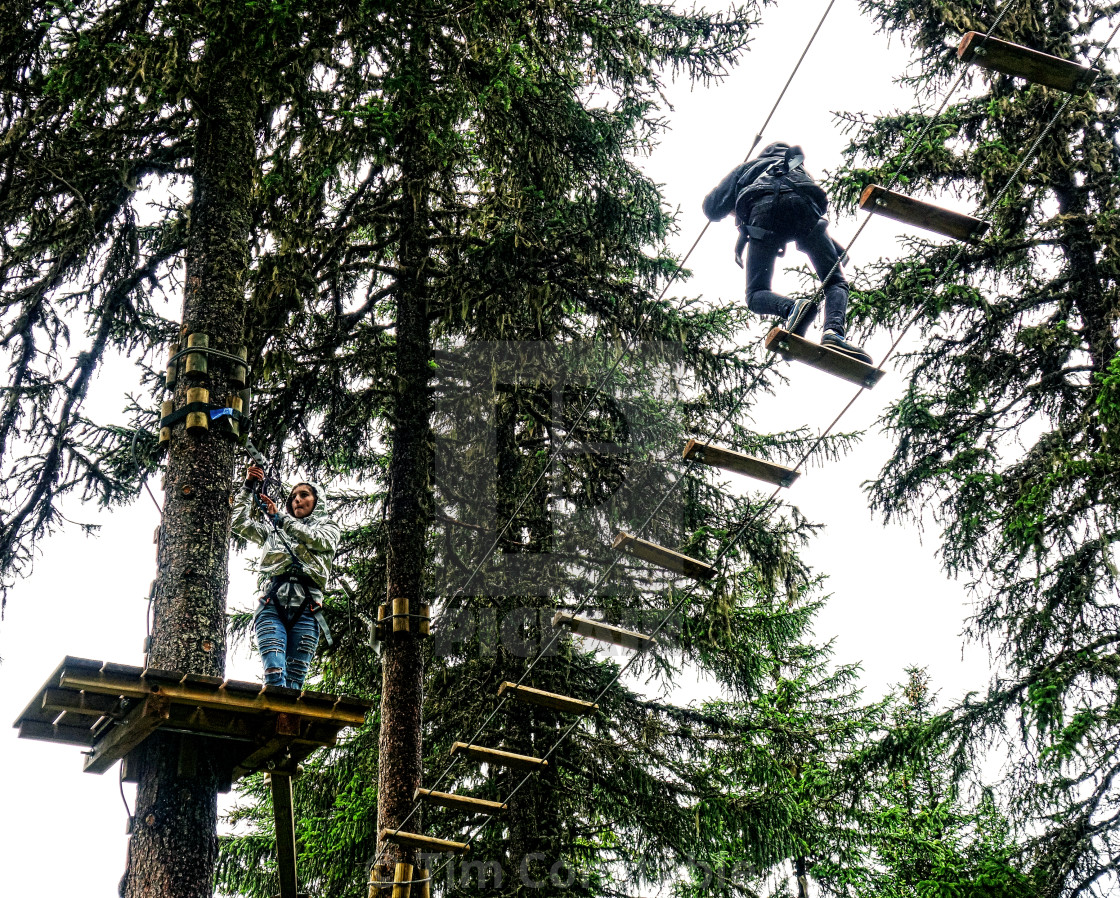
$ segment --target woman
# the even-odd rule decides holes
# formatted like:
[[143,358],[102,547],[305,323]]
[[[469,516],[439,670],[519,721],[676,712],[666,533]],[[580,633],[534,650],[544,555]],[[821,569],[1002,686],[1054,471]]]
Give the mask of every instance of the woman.
[[327,512],[322,490],[314,483],[300,482],[290,491],[284,511],[279,511],[272,499],[260,491],[265,475],[260,467],[253,465],[247,469],[245,486],[234,505],[232,528],[236,534],[263,547],[259,564],[260,605],[254,618],[254,628],[264,668],[265,684],[301,689],[321,632],[330,644],[330,636],[322,612],[323,589],[329,577],[340,535],[340,528]]

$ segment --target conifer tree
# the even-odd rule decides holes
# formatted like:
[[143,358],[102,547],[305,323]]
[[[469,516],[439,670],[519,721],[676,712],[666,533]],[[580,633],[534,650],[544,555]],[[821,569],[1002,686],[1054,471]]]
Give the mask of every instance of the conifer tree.
[[[936,246],[915,236],[904,259],[872,267],[855,309],[866,330],[893,329],[915,317],[920,346],[906,357],[907,392],[884,416],[897,448],[870,491],[874,506],[889,519],[932,513],[941,528],[945,570],[968,577],[978,602],[970,633],[995,647],[1002,670],[983,700],[969,699],[944,720],[959,737],[962,760],[987,739],[1007,735],[1015,760],[1005,787],[1012,817],[1035,840],[1038,895],[1103,894],[1111,885],[1119,835],[1114,814],[1120,738],[1115,718],[1117,605],[1113,546],[1118,536],[1116,436],[1117,326],[1120,264],[1115,236],[1120,170],[1115,46],[1103,53],[1097,83],[1070,99],[1059,91],[976,69],[907,163],[901,160],[929,119],[922,108],[874,118],[848,116],[853,133],[848,165],[837,180],[843,194],[853,199],[864,185],[899,173],[911,194],[979,207],[998,198],[986,240],[964,248],[956,265],[957,246]],[[986,32],[1004,5],[978,0],[867,1],[863,5],[885,31],[903,36],[913,48],[913,82],[929,107],[959,70],[953,47],[965,30]],[[1097,60],[1118,21],[1116,4],[1026,0],[1010,5],[994,36],[1083,64]],[[1041,142],[1021,173],[1015,168],[1037,139]],[[1008,714],[1018,725],[1006,732]]]

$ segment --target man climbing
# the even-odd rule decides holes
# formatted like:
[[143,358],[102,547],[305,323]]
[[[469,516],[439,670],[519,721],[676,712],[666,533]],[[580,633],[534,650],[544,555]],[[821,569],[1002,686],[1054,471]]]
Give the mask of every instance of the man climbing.
[[771,291],[775,262],[791,239],[806,254],[824,287],[825,318],[821,345],[870,365],[871,357],[862,349],[845,340],[849,286],[840,267],[842,249],[829,236],[824,215],[828,204],[827,195],[803,168],[804,155],[800,147],[778,142],[768,145],[757,158],[741,164],[728,174],[704,200],[703,211],[710,221],[719,221],[734,211],[740,235],[735,247],[735,262],[742,268],[741,251],[746,245],[747,303],[750,310],[762,315],[777,315],[785,319],[782,328],[802,338],[817,315],[819,302],[816,295],[796,301]]
[[236,534],[263,547],[258,566],[259,585],[262,591],[254,621],[254,628],[263,664],[266,684],[301,689],[321,634],[330,642],[330,634],[322,612],[323,590],[329,577],[341,530],[327,512],[321,488],[314,483],[302,482],[291,488],[283,513],[263,491],[265,473],[258,465],[250,465],[247,471],[245,485],[234,504],[232,527]]

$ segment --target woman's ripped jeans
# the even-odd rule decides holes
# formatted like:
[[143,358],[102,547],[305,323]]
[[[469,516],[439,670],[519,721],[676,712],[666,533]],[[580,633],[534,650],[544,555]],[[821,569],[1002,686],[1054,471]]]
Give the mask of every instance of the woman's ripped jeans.
[[308,613],[304,613],[288,627],[284,622],[274,603],[270,601],[260,607],[254,622],[258,649],[263,662],[265,684],[301,689],[319,640],[319,627],[314,617]]

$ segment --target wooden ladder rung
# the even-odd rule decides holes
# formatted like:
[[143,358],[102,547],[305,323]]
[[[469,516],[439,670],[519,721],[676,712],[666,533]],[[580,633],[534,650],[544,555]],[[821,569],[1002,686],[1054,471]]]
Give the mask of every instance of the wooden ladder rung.
[[883,370],[864,363],[847,355],[812,342],[776,327],[771,330],[766,339],[765,346],[769,351],[779,353],[783,358],[796,360],[867,389],[873,388],[885,374]]
[[976,241],[991,227],[989,223],[966,214],[953,211],[889,190],[879,185],[871,184],[864,189],[859,201],[859,208],[908,224],[923,228],[948,237],[964,241]]
[[566,626],[579,635],[639,651],[645,651],[656,644],[656,639],[639,633],[564,612],[557,612],[551,622],[553,627]]
[[455,742],[452,748],[451,755],[462,754],[474,760],[499,766],[525,770],[537,770],[547,765],[547,760],[496,749],[483,747],[461,742]]
[[499,687],[498,695],[501,696],[507,693],[513,698],[519,701],[556,710],[581,714],[592,713],[598,709],[598,705],[591,702],[577,699],[563,695],[505,681]]
[[717,467],[748,476],[782,487],[788,487],[800,476],[800,472],[777,464],[694,439],[690,439],[682,454],[684,458]]
[[1045,86],[1072,93],[1086,90],[1096,79],[1100,73],[1093,68],[1020,45],[990,37],[972,30],[963,36],[957,49],[958,59],[967,64],[972,64],[1007,75],[1021,78]]
[[437,806],[469,812],[495,814],[501,813],[508,809],[504,803],[455,794],[419,788],[414,795],[414,799],[418,798],[429,803]]
[[623,532],[615,538],[611,549],[621,549],[635,556],[672,572],[683,574],[698,579],[707,580],[716,576],[716,570],[712,565]]
[[403,847],[423,849],[436,853],[467,853],[470,849],[469,844],[447,840],[387,828],[380,831],[379,841],[392,843]]

